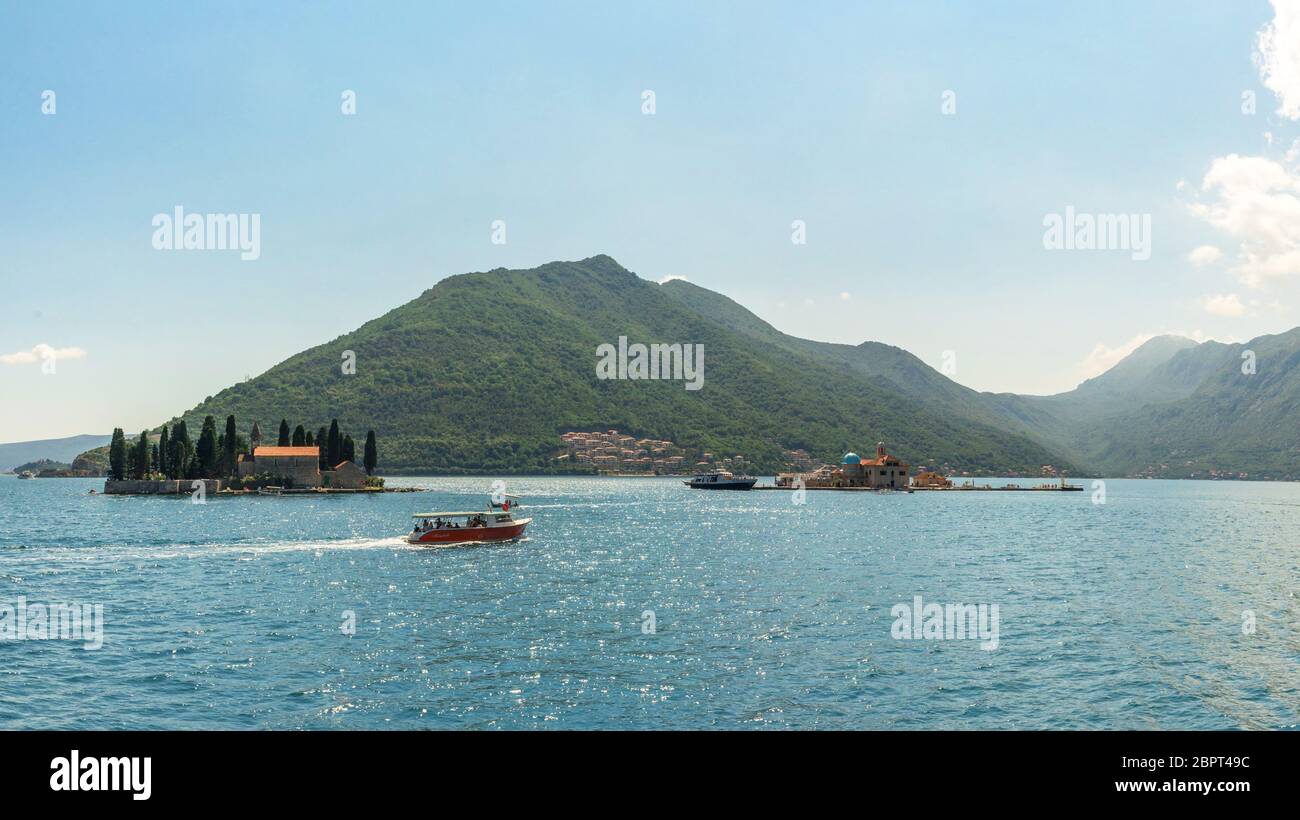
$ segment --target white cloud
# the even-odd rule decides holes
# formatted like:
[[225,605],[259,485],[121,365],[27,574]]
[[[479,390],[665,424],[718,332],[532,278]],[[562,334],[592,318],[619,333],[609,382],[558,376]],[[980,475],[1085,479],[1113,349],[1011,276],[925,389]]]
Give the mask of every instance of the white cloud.
[[1202,183],[1202,191],[1214,197],[1210,202],[1197,202],[1190,206],[1193,213],[1239,241],[1241,245],[1238,262],[1232,271],[1250,287],[1260,287],[1266,279],[1300,274],[1300,176],[1279,163],[1263,157],[1245,157],[1232,154],[1214,160]]
[[1224,294],[1220,295],[1207,295],[1202,297],[1200,301],[1202,307],[1209,313],[1220,316],[1231,317],[1240,317],[1246,313],[1246,308],[1236,294]]
[[690,281],[686,277],[677,275],[667,275],[658,280],[658,284],[665,284],[668,282],[676,280],[685,281]]
[[1275,18],[1258,33],[1254,60],[1259,69],[1261,81],[1278,98],[1279,106],[1276,112],[1292,120],[1300,120],[1300,3],[1295,0],[1272,0]]
[[7,365],[20,365],[37,364],[50,359],[56,360],[81,359],[87,355],[85,350],[75,347],[57,349],[47,344],[42,343],[35,346],[29,351],[19,351],[14,353],[0,355],[0,364]]
[[1191,263],[1196,266],[1203,266],[1213,264],[1222,259],[1223,255],[1222,251],[1217,247],[1209,245],[1204,245],[1196,248],[1190,252],[1188,258]]

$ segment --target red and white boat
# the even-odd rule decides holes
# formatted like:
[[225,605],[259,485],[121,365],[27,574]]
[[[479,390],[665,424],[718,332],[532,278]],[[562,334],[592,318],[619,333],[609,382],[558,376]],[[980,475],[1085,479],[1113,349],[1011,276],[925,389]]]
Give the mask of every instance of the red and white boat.
[[424,545],[438,545],[506,541],[521,538],[532,518],[515,519],[512,510],[519,506],[512,496],[508,496],[500,505],[492,501],[486,511],[462,511],[419,513],[412,515],[417,523],[408,537],[408,543]]

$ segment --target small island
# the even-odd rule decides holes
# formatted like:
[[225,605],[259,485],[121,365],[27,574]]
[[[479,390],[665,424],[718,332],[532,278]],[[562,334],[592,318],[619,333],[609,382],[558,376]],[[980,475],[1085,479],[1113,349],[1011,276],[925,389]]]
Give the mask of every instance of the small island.
[[259,423],[254,421],[246,437],[240,432],[235,416],[227,416],[223,433],[218,431],[215,417],[207,415],[196,442],[192,440],[184,419],[153,433],[144,430],[137,439],[129,440],[121,428],[115,429],[106,454],[108,476],[103,493],[111,495],[189,495],[200,487],[208,494],[272,493],[276,494],[385,492],[384,479],[374,474],[378,463],[378,446],[374,430],[367,432],[360,466],[353,437],[341,431],[336,418],[313,434],[300,424],[291,432],[287,419],[281,419],[277,443],[264,445]]

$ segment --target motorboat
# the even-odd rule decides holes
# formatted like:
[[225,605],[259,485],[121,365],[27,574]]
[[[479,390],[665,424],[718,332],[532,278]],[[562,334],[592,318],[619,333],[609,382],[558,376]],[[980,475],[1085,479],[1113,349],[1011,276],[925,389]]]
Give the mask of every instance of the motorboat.
[[500,501],[492,500],[485,511],[458,511],[414,513],[415,525],[407,540],[410,544],[435,545],[509,541],[521,538],[532,518],[515,518],[514,512],[518,507],[517,496],[506,496]]

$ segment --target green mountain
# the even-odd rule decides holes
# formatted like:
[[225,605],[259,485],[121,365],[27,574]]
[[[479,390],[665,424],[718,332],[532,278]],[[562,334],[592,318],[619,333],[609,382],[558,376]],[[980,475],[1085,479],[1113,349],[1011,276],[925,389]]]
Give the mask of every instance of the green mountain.
[[[605,255],[576,262],[555,262],[530,270],[497,270],[448,277],[414,300],[339,338],[296,355],[254,379],[224,390],[184,414],[191,432],[198,429],[204,415],[235,414],[244,433],[255,419],[272,437],[281,417],[314,430],[335,416],[354,437],[373,427],[379,436],[381,468],[391,472],[530,472],[554,470],[561,432],[615,428],[633,435],[669,439],[692,451],[744,456],[756,470],[771,471],[784,466],[783,449],[804,448],[821,460],[836,461],[846,449],[871,450],[878,439],[907,461],[973,472],[1037,472],[1044,463],[1076,470],[1061,448],[1030,434],[1028,425],[1008,420],[997,404],[943,377],[904,351],[875,343],[856,346],[822,344],[783,335],[727,298],[678,280],[660,285],[639,278]],[[704,388],[688,391],[681,380],[598,380],[596,347],[616,343],[621,335],[631,342],[704,345]],[[356,353],[356,374],[344,375],[341,364],[347,351]]]

